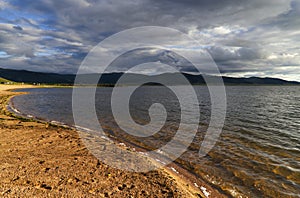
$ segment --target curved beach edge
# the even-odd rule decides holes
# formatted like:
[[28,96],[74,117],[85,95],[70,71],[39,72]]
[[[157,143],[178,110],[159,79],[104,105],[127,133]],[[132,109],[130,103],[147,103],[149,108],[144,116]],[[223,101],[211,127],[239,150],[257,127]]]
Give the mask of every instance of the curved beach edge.
[[45,193],[53,197],[57,196],[70,194],[78,196],[115,197],[219,197],[226,197],[205,183],[200,181],[183,169],[175,164],[170,165],[161,169],[147,173],[137,173],[127,172],[115,169],[108,166],[98,160],[86,149],[79,136],[76,130],[54,122],[49,122],[22,117],[7,110],[8,104],[11,98],[17,95],[24,94],[24,92],[11,92],[11,90],[27,88],[44,88],[42,87],[27,85],[0,85],[1,108],[0,121],[0,132],[2,137],[0,143],[1,160],[0,167],[3,171],[0,174],[0,194],[7,196],[26,195],[41,195]]

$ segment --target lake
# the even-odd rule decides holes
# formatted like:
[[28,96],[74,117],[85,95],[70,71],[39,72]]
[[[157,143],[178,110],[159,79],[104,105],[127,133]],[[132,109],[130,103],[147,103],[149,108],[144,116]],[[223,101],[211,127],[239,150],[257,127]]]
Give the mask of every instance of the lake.
[[[227,102],[227,111],[224,127],[216,145],[205,157],[200,158],[198,152],[210,120],[211,104],[208,89],[204,86],[194,86],[199,100],[200,114],[199,129],[192,143],[187,150],[177,161],[180,165],[222,192],[233,197],[299,197],[300,191],[300,86],[226,86]],[[148,149],[156,149],[167,143],[175,135],[180,119],[180,106],[177,98],[168,88],[160,86],[144,86],[137,89],[131,97],[130,104],[130,113],[135,122],[141,124],[147,124],[150,120],[148,110],[151,104],[159,102],[164,105],[168,113],[166,123],[160,131],[151,137],[143,138],[135,137],[126,133],[120,129],[114,120],[111,110],[110,99],[112,88],[106,87],[97,88],[96,97],[96,110],[99,121],[107,133],[116,137],[121,140],[127,141]],[[15,109],[23,114],[49,121],[58,121],[70,125],[74,125],[72,110],[72,88],[39,88],[25,90],[31,94],[17,96],[12,99],[12,103]]]

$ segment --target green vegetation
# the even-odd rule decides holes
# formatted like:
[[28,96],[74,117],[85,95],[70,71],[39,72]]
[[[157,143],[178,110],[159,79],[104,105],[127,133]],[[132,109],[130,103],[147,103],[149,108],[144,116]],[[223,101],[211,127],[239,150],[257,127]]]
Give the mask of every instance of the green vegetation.
[[5,79],[6,78],[1,78],[0,76],[0,84],[12,84],[15,82]]

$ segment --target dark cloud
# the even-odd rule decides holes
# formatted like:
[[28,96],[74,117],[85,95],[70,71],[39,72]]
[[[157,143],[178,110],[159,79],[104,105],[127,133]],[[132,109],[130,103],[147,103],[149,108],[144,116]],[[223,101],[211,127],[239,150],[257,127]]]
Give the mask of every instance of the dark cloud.
[[20,26],[13,26],[14,29],[22,31],[24,29]]
[[[272,74],[271,69],[276,76],[280,70],[283,73],[290,73],[296,71],[292,67],[299,67],[300,60],[299,53],[300,40],[299,32],[300,4],[298,0],[289,1],[285,0],[253,0],[249,1],[239,0],[167,0],[163,1],[157,0],[112,0],[41,0],[37,1],[25,0],[11,0],[2,5],[0,17],[0,50],[12,56],[0,59],[1,65],[21,69],[29,69],[43,71],[74,73],[88,52],[98,43],[107,37],[119,31],[134,27],[151,25],[171,27],[178,29],[198,40],[211,55],[219,66],[222,72],[230,74],[235,73],[239,75],[255,73],[259,75]],[[157,60],[175,66],[185,71],[193,70],[189,64],[175,54],[167,51],[158,51],[154,54],[141,50],[125,55],[115,63],[114,69],[126,69],[126,65],[138,63],[144,61]],[[295,80],[294,74],[290,76]]]
[[272,21],[267,21],[267,26],[273,25],[278,27],[285,31],[288,30],[299,30],[300,26],[300,1],[296,0],[295,0],[291,2],[291,9],[283,13],[272,19],[270,20]]
[[219,46],[215,46],[208,48],[208,51],[211,55],[213,59],[217,62],[229,62],[233,60],[252,60],[261,58],[262,55],[261,55],[257,49],[253,49],[244,47],[237,47],[231,48],[233,47],[228,48]]
[[112,62],[108,68],[108,72],[113,72],[120,71],[125,72],[134,66],[139,65],[145,63],[149,63],[158,62],[164,64],[166,64],[172,66],[177,69],[177,70],[186,72],[188,71],[190,72],[195,70],[194,66],[190,62],[180,55],[171,51],[169,51],[153,48],[139,48],[141,49],[136,49],[128,52],[118,57]]

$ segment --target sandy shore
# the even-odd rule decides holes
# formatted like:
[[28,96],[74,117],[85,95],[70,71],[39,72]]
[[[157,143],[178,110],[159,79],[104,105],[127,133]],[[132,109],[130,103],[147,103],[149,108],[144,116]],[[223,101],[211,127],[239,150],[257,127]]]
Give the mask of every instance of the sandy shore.
[[[82,142],[75,130],[50,125],[46,123],[41,123],[31,120],[17,118],[5,110],[7,100],[12,96],[20,93],[9,92],[8,90],[19,88],[28,88],[31,86],[21,85],[0,85],[0,103],[1,107],[0,120],[0,188],[0,196],[11,197],[119,197],[199,197],[205,197],[199,188],[195,187],[194,183],[185,179],[178,175],[174,174],[167,167],[163,170],[152,171],[147,173],[132,173],[114,169],[101,162],[91,155]],[[210,193],[210,197],[220,197],[222,196],[206,185],[205,186]]]

